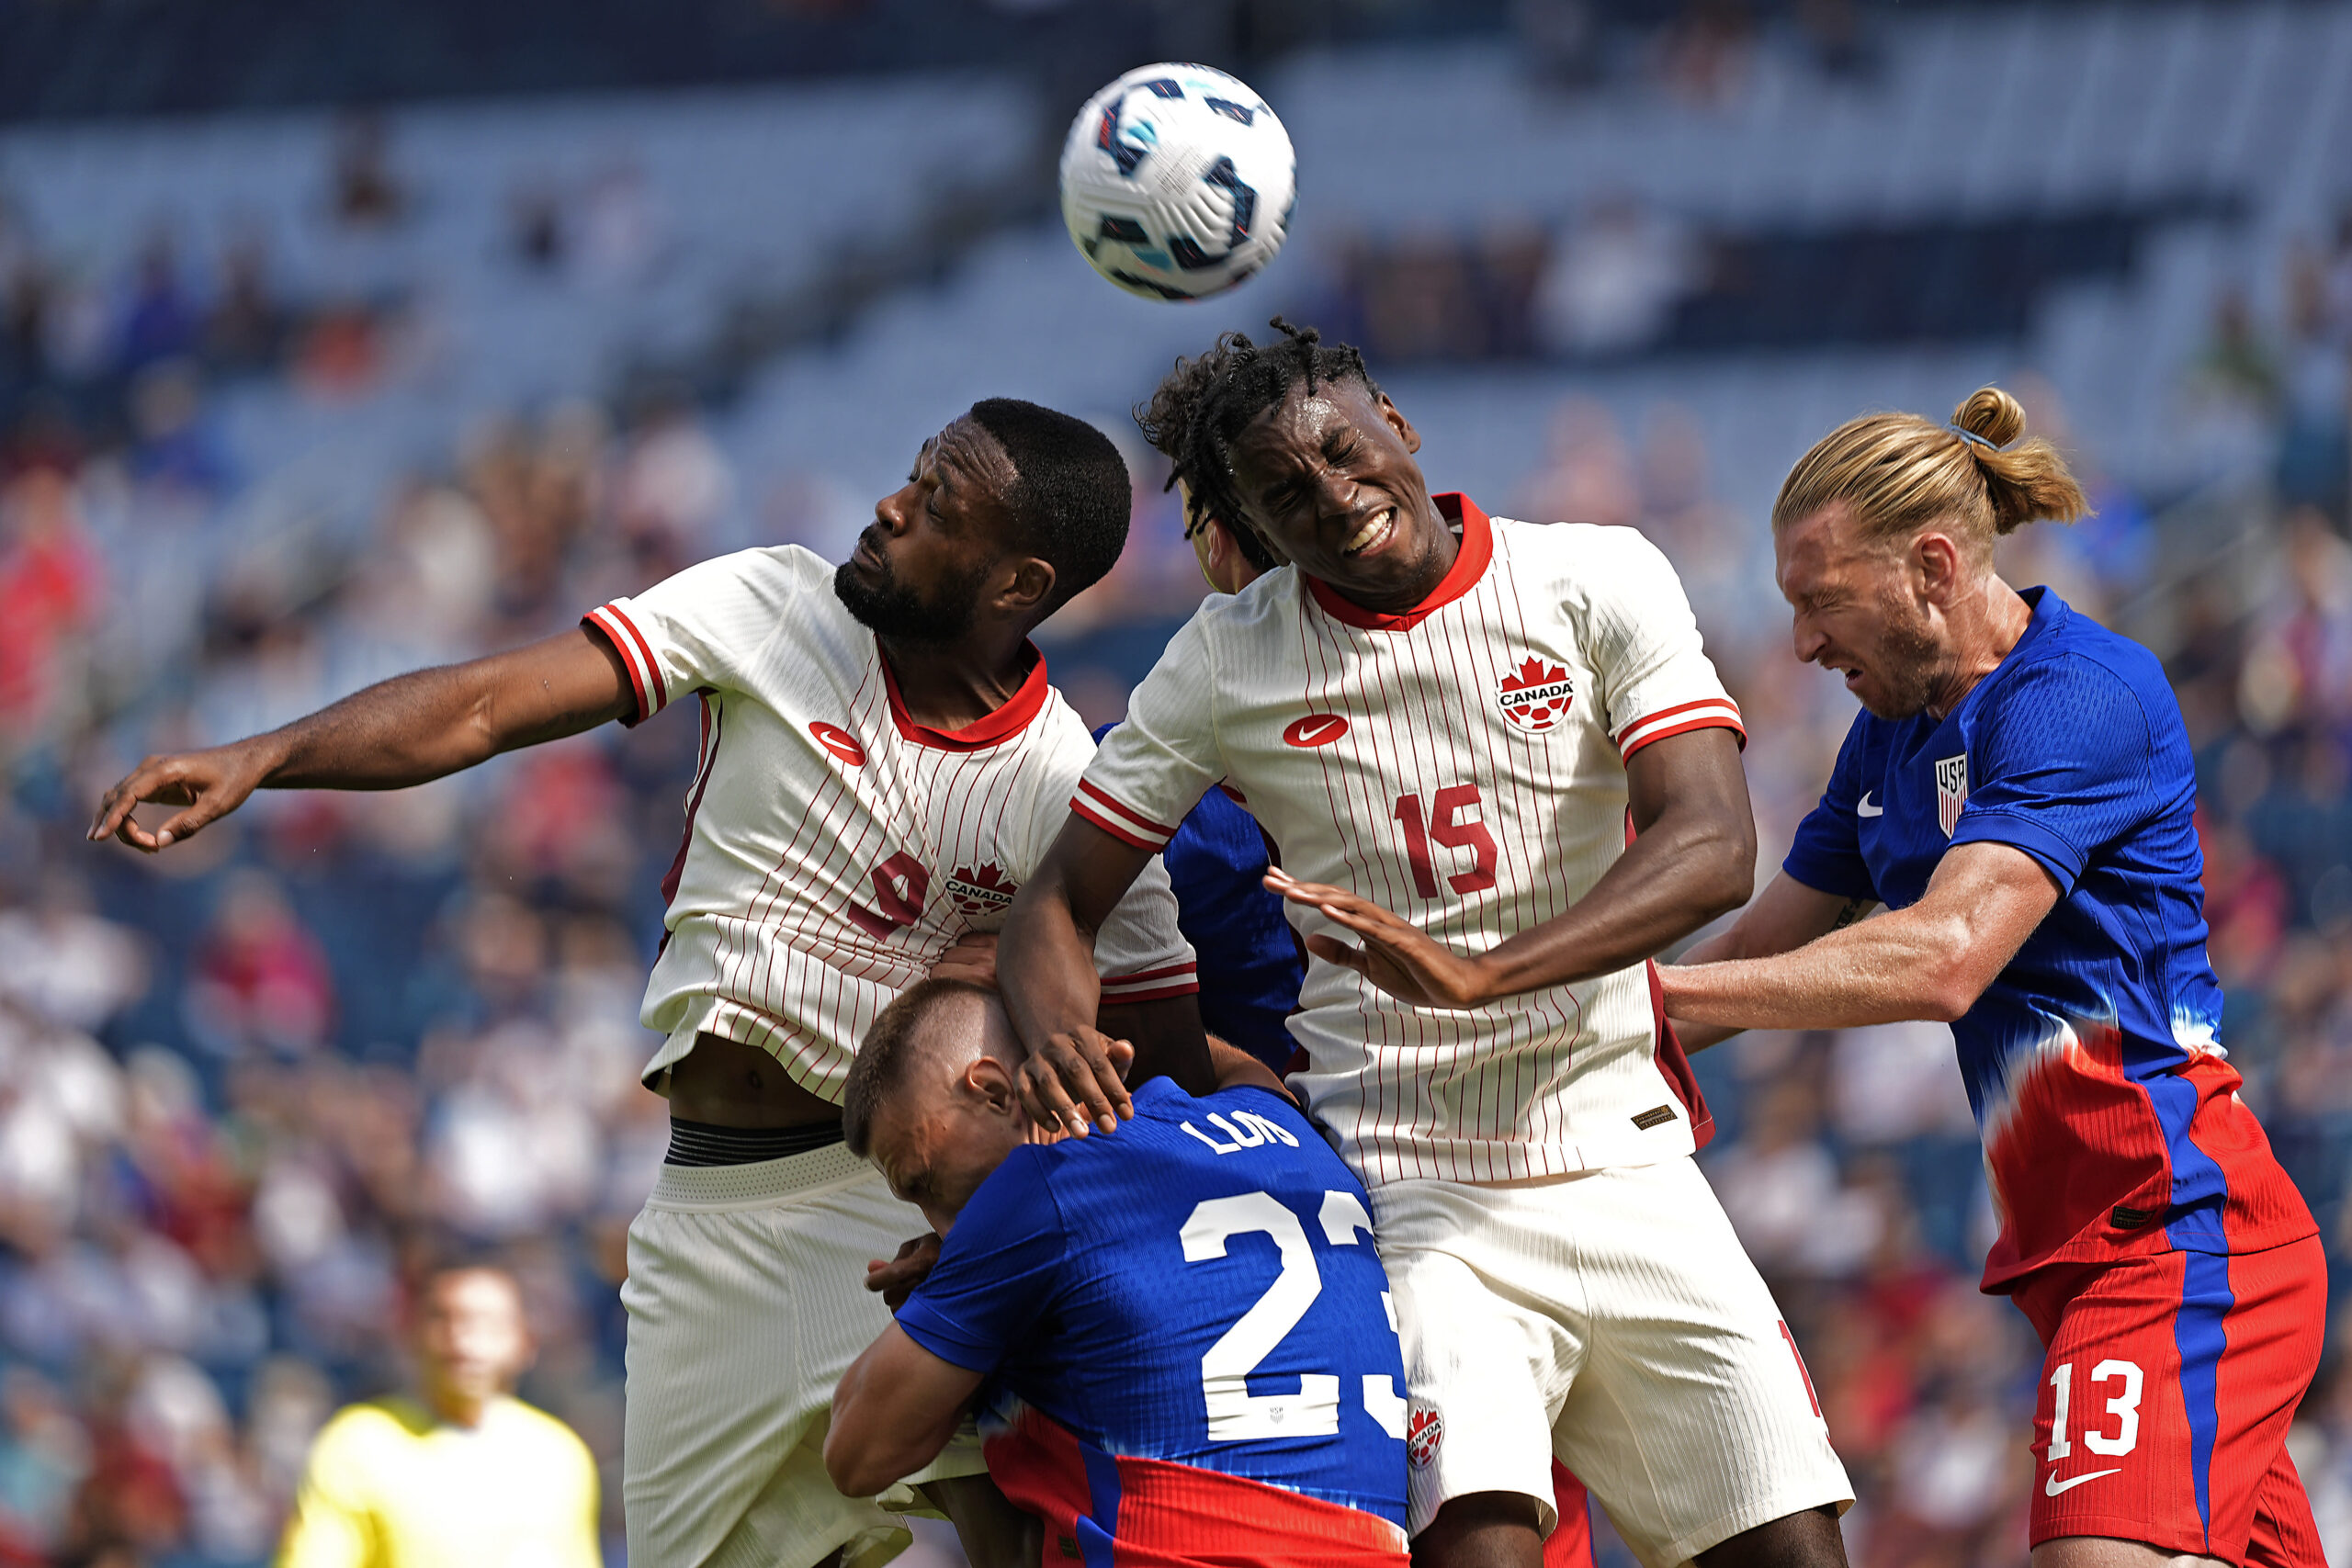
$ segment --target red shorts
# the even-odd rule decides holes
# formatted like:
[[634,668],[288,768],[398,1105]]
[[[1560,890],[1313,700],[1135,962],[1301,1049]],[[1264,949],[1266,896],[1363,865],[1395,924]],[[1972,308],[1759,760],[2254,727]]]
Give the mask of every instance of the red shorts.
[[1557,1521],[1554,1531],[1544,1540],[1542,1568],[1594,1568],[1588,1492],[1580,1481],[1555,1458],[1552,1472]]
[[2039,1464],[2030,1527],[2032,1543],[2070,1535],[2116,1538],[2260,1568],[2325,1568],[2309,1504],[2286,1449],[2288,1427],[2317,1368],[2326,1317],[2326,1270],[2322,1243],[2314,1237],[2264,1251],[2237,1255],[2177,1252],[2039,1271],[2014,1293],[2047,1347],[2032,1439]]

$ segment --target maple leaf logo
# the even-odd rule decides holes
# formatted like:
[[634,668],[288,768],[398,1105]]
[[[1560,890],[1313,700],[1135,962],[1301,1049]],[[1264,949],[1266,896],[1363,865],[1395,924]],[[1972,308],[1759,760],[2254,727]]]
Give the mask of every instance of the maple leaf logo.
[[1504,675],[1498,683],[1497,701],[1503,716],[1517,728],[1529,733],[1544,733],[1556,728],[1564,719],[1573,700],[1573,684],[1565,668],[1531,655],[1522,659],[1515,671]]
[[1001,915],[1008,908],[1019,888],[1017,884],[1006,878],[999,865],[991,862],[974,869],[968,866],[958,866],[948,879],[947,888],[961,911],[968,917]]

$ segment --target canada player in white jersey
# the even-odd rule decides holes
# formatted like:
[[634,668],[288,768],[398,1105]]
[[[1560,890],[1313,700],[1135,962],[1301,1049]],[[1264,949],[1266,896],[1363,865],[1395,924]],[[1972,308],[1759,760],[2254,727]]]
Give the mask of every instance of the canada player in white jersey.
[[[1309,334],[1235,353],[1188,427],[1184,470],[1210,514],[1250,525],[1295,564],[1211,601],[1177,637],[1107,739],[1073,799],[1074,818],[1016,904],[998,953],[1008,1007],[1033,1055],[1023,1073],[1040,1117],[1113,1128],[1122,1104],[1088,1021],[1097,1005],[1088,935],[1203,792],[1221,780],[1242,797],[1281,851],[1270,884],[1301,899],[1291,907],[1315,958],[1293,1026],[1310,1063],[1293,1082],[1366,1184],[1393,1278],[1411,1393],[1408,1454],[1417,1560],[1444,1565],[1532,1565],[1551,1523],[1550,1455],[1584,1479],[1645,1563],[1840,1563],[1836,1508],[1851,1497],[1784,1323],[1690,1158],[1704,1111],[1656,1001],[1649,958],[1667,944],[1744,900],[1752,887],[1753,841],[1736,710],[1705,657],[1684,597],[1666,560],[1632,530],[1488,520],[1465,496],[1431,497],[1413,456],[1419,436],[1366,374],[1360,356]],[[1405,996],[1371,984],[1339,910],[1350,899],[1408,908],[1442,942],[1482,955],[1473,967],[1500,998],[1533,955],[1577,954],[1564,983],[1492,1004],[1483,995]]]
[[[992,931],[1053,840],[1092,742],[1051,685],[1028,631],[1117,559],[1129,512],[1128,475],[1114,446],[1084,423],[1024,402],[989,399],[925,444],[906,486],[882,502],[851,559],[836,570],[797,547],[752,550],[705,563],[590,613],[581,628],[513,652],[385,682],[271,735],[143,764],[108,794],[92,830],[153,851],[187,837],[263,787],[397,788],[612,719],[633,724],[689,694],[700,696],[703,737],[685,840],[667,884],[667,935],[645,997],[644,1021],[665,1037],[646,1075],[671,1100],[672,1150],[630,1238],[624,1488],[632,1560],[669,1567],[878,1562],[907,1537],[875,1500],[841,1497],[823,1472],[821,1450],[833,1384],[890,1317],[860,1275],[927,1226],[842,1145],[837,1101],[857,1040],[898,992],[933,970],[960,935]],[[1139,1062],[1204,1093],[1211,1084],[1192,965],[1163,874],[1150,876],[1102,924],[1102,1029],[1133,1042]],[[985,1562],[1003,1541],[981,1536],[994,1511],[976,1444],[956,1445],[919,1478]],[[186,806],[152,832],[130,815],[141,799]]]

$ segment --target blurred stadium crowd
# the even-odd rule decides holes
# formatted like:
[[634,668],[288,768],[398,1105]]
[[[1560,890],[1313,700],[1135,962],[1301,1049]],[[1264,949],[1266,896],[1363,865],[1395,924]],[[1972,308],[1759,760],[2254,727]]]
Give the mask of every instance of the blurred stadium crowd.
[[[681,390],[599,389],[497,410],[401,473],[359,530],[293,546],[258,526],[259,473],[221,406],[242,389],[359,415],[437,344],[414,277],[328,299],[281,285],[254,239],[198,255],[167,226],[118,254],[61,255],[0,190],[0,1563],[253,1564],[268,1557],[310,1436],[337,1402],[395,1382],[404,1288],[425,1261],[458,1249],[499,1258],[524,1281],[543,1349],[523,1394],[574,1425],[603,1461],[616,1553],[623,1237],[662,1152],[664,1109],[634,1080],[650,1042],[635,1021],[695,740],[684,718],[579,738],[401,795],[272,795],[155,862],[80,840],[96,795],[143,751],[221,740],[271,726],[379,676],[537,637],[714,550],[786,537],[842,550],[864,502],[752,494],[712,412]],[[2211,952],[2230,997],[2224,1038],[2286,1163],[2320,1214],[2342,1280],[2352,1253],[2352,545],[2346,542],[2352,234],[2311,236],[2256,293],[2213,298],[2211,347],[2180,378],[2178,442],[2233,455],[2187,497],[2099,479],[2097,521],[2020,536],[2006,570],[2152,638],[2166,656],[2201,757]],[[2017,1436],[2039,1361],[2023,1319],[1973,1287],[1991,1217],[1947,1031],[1925,1026],[1736,1040],[1700,1059],[1722,1132],[1704,1162],[1789,1314],[1863,1500],[1847,1527],[1858,1563],[1906,1568],[2014,1562],[2032,1465]],[[1821,782],[1852,709],[1835,681],[1790,659],[1760,517],[1724,498],[1703,420],[1668,397],[1634,414],[1572,394],[1493,510],[1640,525],[1676,560],[1754,738],[1747,757],[1769,871]],[[1172,507],[1137,446],[1136,532],[1120,570],[1065,614],[1048,657],[1090,721],[1117,716],[1128,682],[1202,592]],[[533,267],[635,265],[656,209],[624,182],[517,195],[502,245]],[[2297,1442],[2331,1551],[2352,1553],[2352,1363],[2339,1331]],[[372,120],[338,135],[316,223],[352,234],[397,231],[419,191]],[[1608,263],[1552,287],[1569,347],[1634,341],[1660,307],[1639,288],[1610,294]],[[1430,287],[1358,277],[1349,307],[1374,344],[1430,341]],[[1663,91],[1685,99],[1733,48],[1704,6],[1689,8]],[[1627,206],[1593,219],[1631,276],[1663,241]],[[2070,440],[2058,393],[2018,375],[2038,430]],[[2155,547],[2164,530],[2211,541],[2185,558]],[[1577,6],[1535,6],[1521,26],[1564,26]],[[1847,6],[1797,7],[1834,33]]]

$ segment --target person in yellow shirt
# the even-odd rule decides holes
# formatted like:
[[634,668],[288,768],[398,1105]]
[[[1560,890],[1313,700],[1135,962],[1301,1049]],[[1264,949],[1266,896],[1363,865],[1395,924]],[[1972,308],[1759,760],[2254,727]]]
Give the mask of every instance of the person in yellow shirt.
[[420,1378],[417,1397],[392,1396],[351,1405],[331,1419],[315,1440],[281,1546],[277,1568],[601,1568],[598,1479],[589,1450],[568,1426],[512,1396],[512,1388],[536,1350],[514,1280],[495,1269],[468,1267],[434,1274],[422,1293],[416,1337]]

